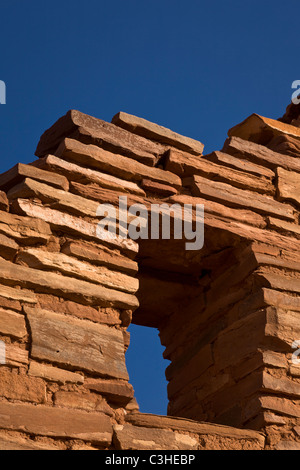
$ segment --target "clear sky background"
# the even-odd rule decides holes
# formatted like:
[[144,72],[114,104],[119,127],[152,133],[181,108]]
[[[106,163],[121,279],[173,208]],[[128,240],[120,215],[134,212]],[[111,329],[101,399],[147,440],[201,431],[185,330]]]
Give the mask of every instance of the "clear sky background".
[[[130,0],[115,0],[111,2],[99,0],[50,0],[1,0],[0,5],[0,41],[1,46],[0,79],[7,83],[7,105],[0,105],[0,172],[7,170],[16,163],[33,161],[35,148],[41,134],[69,109],[76,109],[108,121],[120,110],[140,116],[203,142],[206,152],[222,148],[228,129],[254,112],[276,119],[283,114],[292,94],[291,85],[294,80],[300,80],[299,59],[299,0],[284,2],[277,0],[226,1]],[[155,330],[131,326],[132,342],[126,359],[141,411],[165,414],[167,409],[166,387],[164,372],[167,361],[162,361],[162,350]]]

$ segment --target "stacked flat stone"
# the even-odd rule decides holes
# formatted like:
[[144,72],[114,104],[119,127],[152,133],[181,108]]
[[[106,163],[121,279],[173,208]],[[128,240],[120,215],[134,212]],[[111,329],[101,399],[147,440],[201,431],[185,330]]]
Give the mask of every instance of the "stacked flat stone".
[[[0,448],[39,449],[270,449],[297,448],[300,444],[300,366],[292,362],[293,342],[299,339],[300,289],[300,134],[298,126],[254,115],[231,130],[223,149],[203,156],[203,144],[137,117],[120,112],[110,123],[71,110],[42,136],[35,154],[40,158],[29,165],[19,164],[0,176],[0,339],[6,346],[6,361],[0,368]],[[147,208],[153,203],[205,205],[205,244],[200,252],[187,252],[180,240],[135,241],[119,237],[111,240],[99,240],[97,233],[97,208],[100,203],[118,204],[118,197],[128,196],[128,204],[143,203]],[[137,324],[158,328],[165,349],[164,356],[172,362],[167,369],[169,403],[168,418],[139,413],[125,363],[125,353],[129,345],[128,327],[132,321]]]

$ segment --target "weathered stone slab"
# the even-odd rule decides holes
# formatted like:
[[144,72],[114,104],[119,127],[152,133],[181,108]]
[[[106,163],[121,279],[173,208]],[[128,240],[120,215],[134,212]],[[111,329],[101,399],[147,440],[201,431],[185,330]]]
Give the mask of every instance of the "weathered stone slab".
[[139,284],[138,279],[116,271],[113,271],[103,266],[101,267],[97,267],[62,253],[52,253],[34,248],[26,248],[19,252],[15,262],[19,264],[24,264],[32,268],[46,270],[59,271],[69,276],[73,276],[77,278],[86,280],[93,283],[99,284],[125,292],[134,293],[138,290]]
[[55,150],[65,136],[69,136],[84,143],[97,145],[107,150],[127,156],[149,164],[153,162],[160,155],[164,153],[165,147],[159,144],[138,136],[119,127],[75,110],[70,110],[66,115],[61,118],[49,129],[42,135],[35,154],[40,157]]
[[9,208],[9,203],[6,194],[2,191],[0,191],[0,210],[8,212]]
[[82,319],[86,319],[97,323],[101,323],[113,326],[121,325],[120,313],[118,309],[103,307],[94,307],[65,299],[64,298],[63,303],[59,297],[47,294],[38,294],[39,299],[38,306],[43,309],[58,313],[63,313]]
[[69,213],[83,216],[87,216],[95,218],[97,217],[97,211],[99,204],[94,201],[75,195],[66,191],[61,190],[28,178],[26,178],[23,182],[9,190],[8,195],[9,199],[24,198],[37,198],[46,203],[51,205],[54,209],[59,209]]
[[287,200],[295,202],[300,206],[300,173],[289,171],[284,170],[284,169],[279,167],[277,170],[277,178],[278,192],[281,200]]
[[114,425],[114,437],[116,441],[118,449],[123,450],[194,450],[198,448],[198,441],[194,438],[190,436],[163,429],[136,427],[129,424],[123,425]]
[[275,189],[271,181],[268,179],[250,174],[218,164],[206,159],[206,157],[197,157],[186,154],[182,154],[174,150],[170,150],[165,166],[166,170],[174,173],[182,177],[189,177],[195,175],[200,175],[212,179],[214,181],[224,182],[233,186],[244,189],[248,189],[254,191],[265,194],[275,194]]
[[38,377],[42,378],[48,381],[59,382],[57,383],[64,384],[69,383],[82,384],[84,383],[84,379],[83,375],[59,368],[43,364],[37,362],[31,361],[28,372],[29,376]]
[[37,298],[34,292],[28,290],[20,289],[15,289],[4,285],[0,285],[0,296],[6,298],[10,300],[14,300],[31,304],[36,304],[37,302]]
[[100,285],[97,285],[58,274],[42,271],[14,264],[0,258],[0,279],[8,283],[20,285],[27,287],[32,287],[42,292],[58,294],[63,297],[71,298],[73,300],[98,306],[117,307],[126,309],[135,308],[138,306],[137,298],[133,295],[110,289]]
[[174,188],[170,186],[152,181],[147,179],[143,179],[141,183],[142,188],[148,193],[158,195],[165,197],[177,194],[178,191]]
[[116,381],[111,380],[93,379],[87,379],[85,382],[85,387],[90,390],[99,393],[107,398],[108,400],[118,404],[121,406],[127,406],[128,402],[132,400],[134,396],[134,391],[132,385],[126,382]]
[[123,112],[120,112],[112,118],[112,123],[133,133],[164,144],[173,146],[182,150],[198,155],[202,154],[204,147],[202,143],[191,138],[183,136],[166,128],[146,120]]
[[245,159],[257,164],[263,165],[275,171],[277,167],[280,167],[298,172],[300,172],[300,164],[299,160],[285,155],[284,158],[281,153],[277,153],[264,146],[236,137],[227,138],[222,151],[241,159]]
[[109,173],[120,178],[128,179],[130,181],[138,182],[145,178],[165,184],[168,184],[177,188],[181,188],[181,181],[178,176],[158,168],[149,167],[141,163],[126,157],[108,152],[93,145],[86,145],[71,139],[66,138],[59,147],[55,153],[57,157],[66,159],[76,163]]
[[279,231],[289,232],[293,234],[300,235],[300,226],[295,223],[294,224],[289,222],[285,221],[272,217],[268,217],[268,222],[270,227],[275,229]]
[[295,297],[276,290],[269,289],[263,288],[262,290],[263,292],[264,300],[268,305],[272,305],[275,307],[279,307],[283,309],[298,311],[300,312],[300,296]]
[[295,404],[289,399],[278,397],[262,396],[257,399],[261,407],[261,408],[277,412],[281,415],[285,415],[300,418],[300,406]]
[[241,123],[229,130],[228,135],[237,137],[264,145],[265,145],[275,136],[287,135],[300,140],[300,130],[298,127],[275,120],[261,116],[257,114],[253,114]]
[[34,442],[29,438],[20,437],[18,433],[10,433],[8,436],[6,430],[5,434],[0,432],[0,451],[28,451],[39,450],[37,451],[46,450],[62,450],[57,446],[53,443],[43,443],[39,442],[39,443]]
[[182,205],[187,204],[191,204],[195,209],[197,204],[204,205],[205,213],[215,214],[221,217],[224,217],[228,219],[237,221],[263,228],[266,227],[266,223],[264,217],[256,213],[246,209],[240,209],[228,207],[217,202],[212,201],[208,199],[197,197],[193,197],[185,195],[178,195],[170,197],[168,201],[172,203],[178,203]]
[[[75,188],[80,187],[79,191],[83,196],[60,190],[30,179],[26,179],[21,183],[14,187],[8,192],[8,196],[11,200],[19,198],[38,199],[54,209],[58,209],[66,212],[84,217],[89,217],[95,219],[99,218],[98,211],[100,203],[106,204],[111,202],[109,199],[109,193],[105,196],[108,191],[100,188],[96,185],[96,188],[89,191],[89,188],[79,183],[73,183]],[[130,215],[127,210],[119,210],[119,196],[113,192],[116,208],[116,221],[112,218],[112,224],[121,223],[120,221],[125,221],[129,222],[136,217]],[[127,227],[126,222],[124,222],[122,229],[126,231]],[[97,193],[100,193],[98,198]]]
[[6,259],[13,260],[14,257],[18,250],[19,246],[14,240],[2,234],[0,234],[0,256],[1,256]]
[[24,217],[17,215],[4,212],[0,212],[0,233],[15,239],[24,243],[30,244],[41,243],[46,243],[49,239],[52,234],[49,225],[42,220],[38,218]]
[[21,182],[24,178],[29,178],[43,182],[57,188],[62,189],[67,191],[69,187],[68,180],[64,176],[37,168],[31,165],[28,165],[19,163],[11,169],[4,173],[0,174],[0,189],[7,191],[13,187]]
[[300,364],[290,364],[289,369],[289,375],[293,376],[291,377],[295,377],[299,378],[300,376]]
[[101,413],[90,413],[77,410],[73,410],[25,404],[1,403],[0,404],[0,416],[1,414],[0,429],[15,430],[35,435],[54,437],[79,439],[94,442],[103,445],[107,445],[111,443],[112,435],[112,428],[109,417]]
[[[75,132],[70,135],[70,137],[83,143],[95,145],[111,152],[123,155],[127,157],[132,158],[148,166],[153,167],[158,160],[160,155],[164,152],[164,147],[158,144],[131,133],[112,124],[106,123],[112,127],[108,128],[102,128],[98,130],[94,130],[86,127],[79,127]],[[139,145],[141,140],[146,142],[153,145],[153,149],[157,154],[153,154],[144,149],[131,143],[130,140],[134,141],[134,137]],[[115,137],[111,133],[120,134]],[[126,141],[121,139],[126,136]],[[128,139],[128,135],[130,135],[131,139]],[[152,145],[148,145],[149,148]]]
[[275,172],[270,169],[260,165],[255,164],[247,160],[235,157],[220,151],[216,151],[203,157],[208,160],[228,167],[237,169],[257,176],[264,177],[268,179],[272,179],[275,178]]
[[68,255],[77,257],[77,258],[86,260],[94,264],[101,266],[105,266],[132,274],[136,274],[138,270],[138,264],[134,261],[116,252],[109,251],[104,247],[95,246],[86,244],[83,242],[78,243],[72,241],[68,241],[62,248],[62,252]]
[[118,236],[113,238],[109,237],[104,231],[98,229],[98,224],[85,221],[84,219],[46,207],[40,204],[29,201],[25,199],[17,199],[15,202],[15,206],[17,210],[31,217],[36,217],[47,222],[56,229],[60,229],[67,233],[74,233],[80,237],[89,239],[106,244],[111,247],[126,251],[135,255],[138,251],[138,244],[134,241],[130,239],[125,239]]
[[276,152],[286,155],[294,157],[299,157],[300,149],[300,141],[296,138],[292,137],[288,135],[281,135],[274,137],[268,144],[268,148],[269,148]]
[[246,190],[235,188],[228,184],[209,180],[199,176],[194,176],[194,182],[192,186],[192,194],[195,196],[203,196],[210,197],[215,200],[221,201],[234,206],[250,208],[259,212],[276,215],[282,218],[290,220],[294,220],[294,210],[292,206],[281,203],[269,197]]
[[50,361],[54,363],[79,368],[88,372],[110,377],[128,380],[128,374],[126,369],[124,351],[124,344],[122,332],[104,325],[96,324],[85,320],[81,320],[50,312],[43,310],[26,307],[25,310],[30,326],[32,334],[32,347],[31,356],[36,359]]
[[20,437],[19,433],[10,433],[8,436],[6,430],[5,433],[1,432],[0,435],[0,450],[8,451],[9,450],[13,451],[36,450],[62,450],[56,446],[49,443],[37,443],[33,442],[30,438],[27,439],[23,437]]
[[267,311],[268,315],[268,322],[266,326],[266,333],[269,338],[272,338],[278,342],[285,345],[289,350],[294,342],[296,337],[297,339],[300,333],[299,322],[299,312],[295,312],[290,310],[285,310],[278,308],[273,308],[269,307]]
[[0,396],[10,400],[14,400],[30,402],[39,404],[46,402],[46,389],[45,384],[42,379],[35,378],[31,378],[25,375],[18,375],[7,370],[0,368]]
[[4,335],[12,336],[12,337],[20,339],[24,338],[27,334],[24,316],[19,314],[12,311],[6,310],[0,308],[0,332]]
[[277,451],[299,451],[300,449],[300,443],[295,441],[287,440],[281,440],[280,442],[276,444],[275,449]]
[[299,278],[286,276],[264,271],[261,269],[256,275],[259,283],[265,287],[276,289],[289,292],[293,292],[300,293],[300,282]]
[[77,181],[83,183],[95,183],[104,188],[143,196],[145,193],[136,183],[118,178],[104,173],[80,166],[59,158],[52,155],[49,155],[32,163],[32,165],[52,171],[61,173],[67,177],[71,181]]
[[95,395],[97,394],[84,393],[68,391],[57,391],[54,396],[54,400],[55,406],[86,410],[87,411],[95,411],[104,413],[109,416],[114,417],[114,412],[102,397]]
[[6,344],[5,347],[5,361],[6,365],[17,367],[21,366],[22,365],[27,365],[29,361],[29,356],[28,351],[21,349],[21,347],[10,344]]
[[277,378],[279,377],[273,377],[267,373],[263,373],[263,391],[269,391],[274,393],[281,394],[297,398],[299,398],[300,394],[300,384],[292,381],[293,380],[283,378],[283,377]]
[[137,413],[132,413],[126,417],[126,421],[136,426],[155,428],[163,428],[176,430],[186,432],[190,432],[194,434],[198,434],[202,436],[207,435],[217,436],[225,438],[233,438],[237,440],[251,440],[263,448],[265,440],[264,436],[260,433],[252,430],[234,428],[226,426],[210,423],[204,423],[178,417],[160,416],[151,414]]

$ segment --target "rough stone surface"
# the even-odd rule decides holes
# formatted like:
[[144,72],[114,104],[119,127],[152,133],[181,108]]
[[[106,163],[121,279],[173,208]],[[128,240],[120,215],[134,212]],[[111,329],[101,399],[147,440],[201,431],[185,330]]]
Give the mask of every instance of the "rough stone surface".
[[10,170],[0,175],[0,188],[6,191],[18,184],[25,178],[30,178],[42,182],[46,183],[57,188],[62,189],[67,191],[69,188],[69,184],[68,180],[64,176],[60,175],[37,168],[33,166],[19,163],[14,167]]
[[32,347],[31,356],[37,359],[49,361],[58,364],[70,366],[108,377],[116,377],[122,379],[128,379],[125,362],[123,336],[121,332],[104,325],[100,325],[84,320],[80,320],[50,312],[38,309],[34,309],[27,307],[26,314],[30,325],[32,336]]
[[181,181],[179,177],[171,173],[162,170],[158,168],[152,168],[126,157],[110,153],[95,146],[82,144],[77,141],[70,139],[65,139],[56,152],[56,156],[60,158],[65,158],[74,162],[89,166],[93,168],[113,175],[117,177],[127,179],[135,182],[140,181],[145,178],[155,181],[169,184],[175,187],[181,187]]
[[90,413],[77,410],[59,409],[52,408],[48,406],[37,406],[26,404],[1,403],[0,408],[1,419],[0,426],[1,429],[14,430],[36,435],[53,437],[81,439],[103,445],[110,444],[112,436],[112,427],[109,418],[105,415],[101,413]]
[[199,141],[180,135],[166,128],[150,122],[144,119],[122,112],[121,112],[113,117],[112,122],[117,125],[139,135],[164,144],[170,145],[185,151],[193,153],[197,155],[201,155],[204,147]]
[[29,375],[35,377],[39,377],[51,381],[57,382],[62,384],[69,383],[76,383],[80,384],[84,383],[84,377],[79,374],[71,372],[70,371],[31,361],[29,369]]

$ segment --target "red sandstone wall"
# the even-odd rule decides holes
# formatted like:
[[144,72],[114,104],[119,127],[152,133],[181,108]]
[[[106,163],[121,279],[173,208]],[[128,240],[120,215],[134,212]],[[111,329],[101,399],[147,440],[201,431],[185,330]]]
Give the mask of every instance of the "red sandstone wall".
[[[300,194],[299,127],[255,116],[232,130],[222,152],[202,156],[203,144],[122,112],[114,118],[112,125],[72,110],[43,135],[37,149],[38,160],[31,165],[19,165],[0,176],[1,201],[0,240],[0,340],[6,344],[6,361],[0,368],[0,439],[2,448],[149,448],[153,449],[254,448],[267,448],[296,447],[298,441],[300,381],[299,366],[291,363],[293,341],[298,339],[300,248],[299,215]],[[117,205],[119,195],[127,195],[129,203],[142,202],[148,207],[154,202],[205,204],[205,245],[200,252],[187,252],[176,241],[138,242],[121,239],[98,242],[96,213],[99,203],[106,202]],[[129,345],[128,327],[133,316],[133,322],[159,328],[166,356],[172,363],[167,369],[170,415],[194,420],[150,416],[139,414],[125,366],[125,352]],[[256,430],[248,431],[211,424],[199,424],[200,420]]]

